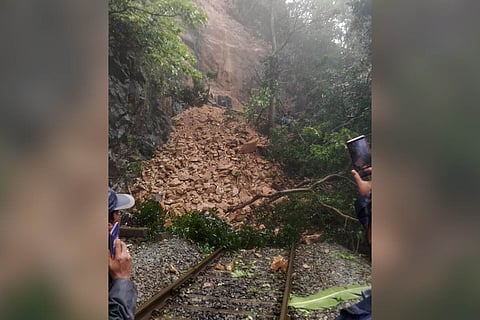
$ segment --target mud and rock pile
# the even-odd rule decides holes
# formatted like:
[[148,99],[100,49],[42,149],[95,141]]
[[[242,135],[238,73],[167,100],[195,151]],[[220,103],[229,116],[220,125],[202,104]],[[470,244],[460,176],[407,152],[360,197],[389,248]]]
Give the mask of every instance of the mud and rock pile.
[[[271,194],[293,183],[286,181],[283,173],[279,165],[265,160],[257,151],[268,143],[267,139],[256,132],[230,110],[207,105],[202,107],[189,109],[173,118],[175,128],[166,144],[159,150],[154,158],[144,162],[142,173],[131,189],[138,203],[152,198],[161,201],[165,208],[174,211],[178,214],[192,210],[206,210],[217,207],[221,218],[231,208],[248,201],[258,194]],[[250,205],[226,215],[229,220],[235,222],[242,221],[251,210]],[[253,205],[258,205],[261,200],[257,200]]]

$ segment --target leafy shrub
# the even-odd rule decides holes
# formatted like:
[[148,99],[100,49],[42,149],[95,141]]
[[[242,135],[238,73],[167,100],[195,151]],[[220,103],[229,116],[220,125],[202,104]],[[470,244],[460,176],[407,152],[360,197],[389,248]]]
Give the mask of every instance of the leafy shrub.
[[[216,209],[204,212],[195,209],[180,216],[171,217],[172,224],[169,231],[176,235],[193,241],[205,252],[211,252],[218,248],[223,247],[229,250],[247,249],[270,246],[286,248],[299,241],[303,231],[320,232],[324,241],[333,241],[341,244],[355,251],[368,253],[368,246],[365,235],[359,223],[355,221],[348,221],[321,205],[321,201],[349,212],[343,208],[348,207],[351,202],[342,198],[336,199],[330,194],[309,193],[302,195],[292,195],[289,200],[272,206],[263,206],[255,209],[250,219],[252,220],[238,228],[233,227],[226,219],[219,218]],[[159,231],[163,231],[163,224],[167,216],[158,202],[154,201],[147,201],[143,203],[137,218],[140,224],[149,227],[151,240]],[[251,221],[258,225],[263,224],[264,229],[252,226]]]
[[205,213],[198,210],[193,210],[175,218],[172,222],[172,232],[184,238],[190,239],[195,242],[213,247],[228,246],[228,240],[229,232],[231,232],[230,227],[224,220],[219,219],[215,209]]
[[251,226],[244,225],[240,229],[236,229],[228,223],[226,219],[219,218],[216,209],[205,212],[195,210],[188,212],[181,216],[175,217],[172,222],[171,231],[178,236],[189,239],[195,242],[202,248],[207,248],[210,250],[221,247],[231,250],[243,248],[248,249],[256,247],[261,247],[272,244],[273,234],[265,231],[261,231],[256,229]]
[[209,93],[209,89],[202,80],[201,78],[193,78],[193,87],[186,86],[179,90],[178,92],[173,95],[180,100],[192,106],[200,106],[208,102]]
[[353,199],[347,195],[352,192],[352,187],[341,182],[337,185],[345,192],[339,193],[339,190],[328,190],[314,193],[296,194],[291,195],[288,200],[277,204],[273,206],[263,206],[255,209],[253,215],[253,219],[265,226],[264,234],[276,235],[265,242],[271,245],[278,247],[288,247],[297,242],[305,231],[314,232],[322,233],[322,241],[330,241],[338,243],[354,251],[359,251],[363,253],[368,253],[368,244],[366,240],[366,236],[359,222],[355,221],[347,220],[331,210],[322,205],[322,203],[335,207],[345,213],[349,213],[353,211],[352,203]]
[[166,216],[164,211],[162,207],[158,201],[152,200],[148,200],[143,202],[137,215],[138,223],[143,226],[148,227],[149,229],[148,235],[150,239],[153,239],[157,233],[163,230],[163,224]]
[[261,117],[269,105],[271,100],[272,94],[271,90],[267,87],[258,87],[251,90],[249,99],[244,108],[245,112],[245,117],[247,121],[253,123],[258,127],[262,126],[266,116]]
[[344,128],[339,131],[329,132],[323,132],[320,126],[315,127],[309,126],[292,125],[274,128],[271,134],[271,145],[268,151],[271,158],[282,163],[286,172],[292,175],[313,178],[319,178],[331,173],[345,171],[351,167],[350,159],[344,142],[357,135],[356,133]]

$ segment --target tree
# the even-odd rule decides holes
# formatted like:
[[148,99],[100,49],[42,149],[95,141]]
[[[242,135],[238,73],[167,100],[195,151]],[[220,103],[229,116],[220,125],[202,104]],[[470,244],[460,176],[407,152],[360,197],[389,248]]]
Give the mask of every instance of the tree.
[[183,26],[199,27],[206,22],[206,16],[199,7],[195,5],[189,0],[145,0],[141,1],[127,0],[109,0],[109,55],[125,61],[121,55],[125,55],[129,52],[134,52],[136,63],[145,64],[147,70],[163,88],[167,88],[170,81],[186,76],[200,77],[200,73],[195,68],[196,60],[187,47],[179,37],[183,30]]
[[[288,1],[282,0],[269,1],[263,0],[254,3],[249,0],[243,0],[238,3],[238,12],[248,12],[248,17],[239,17],[239,20],[256,29],[263,37],[272,42],[272,50],[265,59],[264,68],[259,73],[258,88],[253,89],[251,99],[247,104],[249,116],[256,112],[258,116],[249,119],[259,119],[264,109],[268,108],[269,114],[264,122],[268,121],[271,144],[269,155],[284,165],[288,172],[301,177],[314,178],[337,172],[346,172],[350,167],[350,161],[344,145],[347,140],[361,133],[369,136],[371,131],[371,55],[370,51],[371,35],[371,0],[301,0]],[[273,114],[276,110],[279,114],[289,111],[294,117],[294,121],[288,125],[272,124]],[[337,193],[337,199],[350,195]]]

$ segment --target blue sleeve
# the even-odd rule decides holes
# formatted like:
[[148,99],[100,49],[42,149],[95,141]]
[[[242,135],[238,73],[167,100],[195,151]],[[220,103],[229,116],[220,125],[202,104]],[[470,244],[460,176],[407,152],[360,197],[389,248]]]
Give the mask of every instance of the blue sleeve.
[[134,320],[136,307],[137,291],[135,285],[131,280],[127,279],[116,279],[112,281],[111,286],[109,290],[109,320],[119,320],[128,319]]
[[359,196],[355,203],[355,209],[357,217],[358,218],[360,222],[366,230],[368,229],[371,223],[371,194],[370,194],[366,196]]

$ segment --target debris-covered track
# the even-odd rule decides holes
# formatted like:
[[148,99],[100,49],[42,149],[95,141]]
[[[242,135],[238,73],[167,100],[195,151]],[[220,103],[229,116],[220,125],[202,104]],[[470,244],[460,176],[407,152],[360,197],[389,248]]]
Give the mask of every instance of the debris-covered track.
[[271,270],[273,261],[285,258],[292,262],[294,249],[290,252],[280,249],[265,248],[256,250],[241,250],[237,252],[226,252],[220,249],[214,252],[190,271],[183,275],[178,281],[163,289],[138,309],[135,318],[139,320],[152,319],[206,319],[233,319],[237,320],[254,319],[262,320],[279,319],[288,319],[288,298],[290,293],[292,269],[292,263],[288,263],[288,271],[283,264],[283,272]]
[[135,317],[135,319],[139,320],[150,319],[152,311],[165,305],[169,298],[175,295],[175,292],[186,282],[194,277],[200,272],[213,260],[214,260],[223,253],[223,249],[221,248],[215,251],[186,273],[176,281],[167,287],[162,289],[160,292],[151,298],[141,306],[137,310]]

